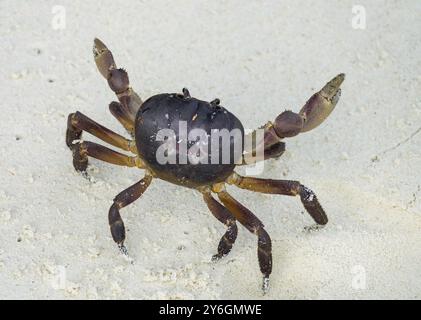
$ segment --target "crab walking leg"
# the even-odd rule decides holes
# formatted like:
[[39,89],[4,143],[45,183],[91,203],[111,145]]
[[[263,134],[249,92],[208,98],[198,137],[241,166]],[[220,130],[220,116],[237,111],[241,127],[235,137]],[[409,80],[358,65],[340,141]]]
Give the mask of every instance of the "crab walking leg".
[[263,275],[263,283],[262,288],[264,293],[266,293],[269,287],[269,276],[272,271],[272,248],[270,236],[268,234],[265,230],[262,222],[248,209],[238,202],[222,188],[222,189],[214,191],[217,192],[219,198],[225,206],[241,224],[251,232],[257,235],[258,239],[258,257],[260,269]]
[[264,157],[263,159],[259,159],[258,157],[246,152],[246,153],[243,154],[242,159],[242,163],[239,165],[250,165],[263,160],[266,160],[275,158],[275,159],[280,157],[285,151],[285,143],[283,142],[277,142],[271,146],[264,149]]
[[114,101],[110,103],[109,108],[109,109],[111,113],[122,125],[130,135],[132,137],[134,137],[134,123],[132,120],[131,116],[127,111],[127,110],[123,108],[121,104],[115,101]]
[[225,256],[230,252],[235,241],[237,237],[238,231],[235,219],[228,209],[226,208],[213,198],[210,192],[204,192],[203,197],[209,209],[214,216],[227,227],[227,230],[221,239],[218,246],[218,253],[212,257],[212,261],[216,261]]
[[80,139],[83,131],[85,131],[110,144],[121,149],[132,152],[137,154],[137,150],[134,141],[129,140],[118,134],[99,124],[93,120],[89,118],[83,114],[77,111],[76,113],[69,114],[68,118],[68,122],[66,136],[66,144],[71,148],[74,140]]
[[143,194],[150,184],[152,180],[152,175],[146,174],[144,178],[135,184],[126,189],[120,193],[114,198],[113,203],[109,210],[109,214],[108,216],[111,234],[113,238],[113,240],[117,243],[120,250],[123,254],[127,255],[127,250],[124,245],[125,235],[125,230],[124,223],[121,217],[119,210],[125,207],[135,201]]
[[108,82],[109,86],[116,94],[121,104],[121,108],[129,115],[132,122],[134,122],[136,113],[142,104],[142,100],[134,90],[130,86],[128,75],[124,69],[117,69],[112,53],[101,40],[95,38],[93,50],[95,62],[99,71]]
[[303,185],[299,181],[283,180],[261,179],[241,176],[234,172],[227,180],[227,183],[235,185],[240,188],[262,193],[295,196],[299,195],[302,203],[306,210],[318,225],[326,225],[328,221],[327,216],[313,191]]
[[275,158],[279,158],[285,151],[285,143],[281,142],[279,142],[275,144],[271,146],[271,147],[264,150],[265,160]]
[[87,141],[81,142],[72,145],[73,157],[73,163],[75,170],[85,172],[88,164],[88,156],[116,165],[131,167],[143,168],[143,164],[141,160],[137,156],[133,157],[122,154],[98,144]]

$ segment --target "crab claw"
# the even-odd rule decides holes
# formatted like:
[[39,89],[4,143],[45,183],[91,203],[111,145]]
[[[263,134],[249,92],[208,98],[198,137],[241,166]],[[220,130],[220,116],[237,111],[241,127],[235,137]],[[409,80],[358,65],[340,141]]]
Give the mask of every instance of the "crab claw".
[[334,78],[325,85],[320,91],[316,93],[308,100],[299,113],[304,119],[304,125],[300,132],[305,132],[313,129],[320,125],[329,115],[335,107],[340,97],[341,93],[340,85],[342,84],[345,79],[345,74],[341,73]]
[[94,39],[94,44],[93,51],[95,62],[99,71],[102,75],[106,80],[109,76],[110,69],[111,70],[116,69],[116,65],[113,56],[111,52],[102,41],[97,38]]

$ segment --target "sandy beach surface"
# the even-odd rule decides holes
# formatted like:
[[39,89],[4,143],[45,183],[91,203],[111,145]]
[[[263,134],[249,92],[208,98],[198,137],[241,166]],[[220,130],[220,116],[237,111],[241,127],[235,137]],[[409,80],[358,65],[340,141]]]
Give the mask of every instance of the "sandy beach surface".
[[[398,1],[301,0],[295,1],[30,1],[2,0],[0,4],[0,155],[0,299],[264,299],[421,299],[421,2],[416,0]],[[163,92],[179,92],[186,86],[193,96],[210,101],[216,97],[250,129],[257,128],[286,109],[298,111],[308,98],[336,74],[346,72],[341,100],[327,121],[313,131],[286,140],[287,150],[280,159],[267,161],[260,177],[298,180],[315,190],[330,219],[327,227],[316,232],[306,232],[303,228],[313,223],[297,198],[260,194],[229,187],[230,192],[262,220],[273,241],[273,269],[270,292],[263,297],[256,252],[256,237],[242,227],[232,252],[216,264],[210,260],[225,229],[210,213],[198,192],[155,179],[141,199],[121,211],[127,230],[127,245],[134,264],[118,253],[109,231],[107,214],[114,196],[143,177],[143,170],[113,166],[91,159],[88,180],[73,170],[71,153],[64,143],[67,115],[78,110],[118,133],[126,133],[108,111],[108,105],[115,97],[97,70],[91,53],[94,37],[102,39],[113,52],[118,65],[128,70],[132,87],[144,98]],[[85,133],[85,140],[99,141]]]

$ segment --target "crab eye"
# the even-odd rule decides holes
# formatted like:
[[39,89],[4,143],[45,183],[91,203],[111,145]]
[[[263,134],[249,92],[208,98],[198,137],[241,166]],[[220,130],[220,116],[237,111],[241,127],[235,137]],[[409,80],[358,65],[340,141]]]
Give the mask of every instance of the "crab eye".
[[187,88],[183,88],[182,90],[183,94],[183,97],[186,98],[186,99],[191,97],[191,96],[188,89]]
[[214,107],[216,107],[220,105],[220,99],[217,98],[213,100],[209,103]]

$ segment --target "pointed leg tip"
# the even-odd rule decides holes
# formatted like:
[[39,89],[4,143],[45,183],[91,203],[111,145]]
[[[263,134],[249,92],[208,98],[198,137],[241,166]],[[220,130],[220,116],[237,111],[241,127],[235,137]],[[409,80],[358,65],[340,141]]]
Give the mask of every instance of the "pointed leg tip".
[[76,172],[81,173],[83,177],[87,178],[88,176],[87,172],[88,162],[87,158],[84,158],[77,153],[75,153],[80,151],[72,149],[73,153],[73,166],[76,171]]
[[118,244],[119,251],[123,256],[126,259],[133,265],[134,263],[134,259],[132,259],[128,252],[128,251],[125,245],[123,244]]
[[88,162],[89,161],[84,161],[79,159],[75,159],[77,160],[73,161],[73,166],[76,172],[80,173],[84,178],[89,179],[89,176],[87,172]]
[[88,180],[90,180],[90,177],[86,169],[84,170],[77,170],[82,176],[84,178]]
[[263,279],[262,285],[262,289],[263,295],[266,295],[268,293],[269,289],[269,278],[268,276],[264,276]]
[[220,255],[220,254],[216,254],[212,256],[211,261],[212,262],[214,263],[219,261],[223,256]]
[[316,232],[323,229],[325,226],[326,225],[318,224],[314,224],[310,226],[305,226],[304,228],[304,232],[308,233],[315,232]]
[[120,243],[122,244],[118,244],[118,246],[120,253],[126,256],[128,256],[128,251],[124,244]]

